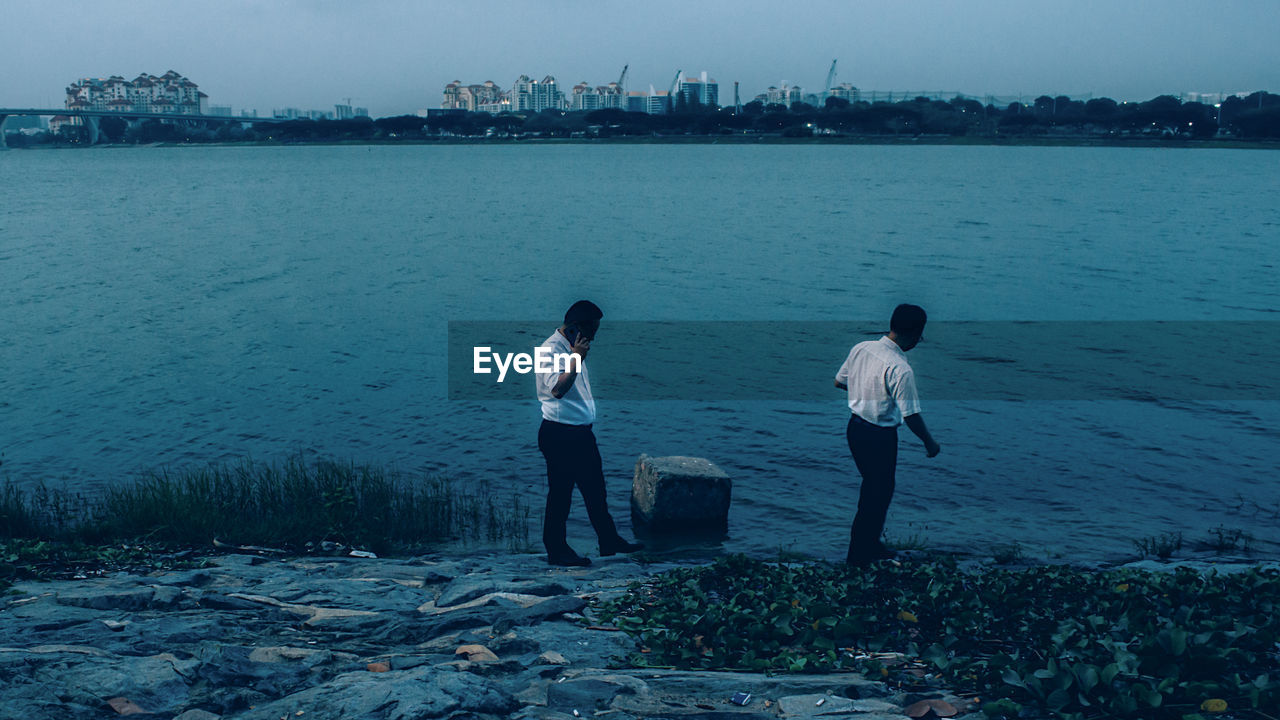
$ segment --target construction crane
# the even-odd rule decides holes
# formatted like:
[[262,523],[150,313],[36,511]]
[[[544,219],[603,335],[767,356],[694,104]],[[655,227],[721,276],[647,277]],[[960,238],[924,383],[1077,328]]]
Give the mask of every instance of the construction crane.
[[827,75],[825,86],[825,97],[830,97],[833,84],[836,74],[836,70],[837,60],[833,60],[830,69]]
[[668,113],[672,112],[674,108],[674,100],[679,81],[683,71],[678,69],[676,73],[667,96]]
[[629,68],[629,64],[625,64],[623,69],[617,82],[618,87],[624,96],[626,95],[625,88],[625,79]]

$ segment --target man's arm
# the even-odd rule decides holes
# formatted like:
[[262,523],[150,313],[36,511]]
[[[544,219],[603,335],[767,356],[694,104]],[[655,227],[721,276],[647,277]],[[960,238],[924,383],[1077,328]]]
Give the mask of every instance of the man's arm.
[[926,426],[921,414],[915,413],[905,417],[904,422],[911,431],[924,443],[928,457],[935,457],[940,451],[940,445],[934,440]]
[[571,349],[573,353],[579,356],[579,361],[569,363],[567,371],[560,374],[551,388],[551,395],[557,399],[562,398],[570,389],[578,376],[581,363],[585,362],[585,358],[590,348],[590,341],[580,335]]

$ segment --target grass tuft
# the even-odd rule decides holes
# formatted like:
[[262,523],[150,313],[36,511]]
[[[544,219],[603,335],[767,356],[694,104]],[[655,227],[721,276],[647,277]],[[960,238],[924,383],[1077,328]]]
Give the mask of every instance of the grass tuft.
[[466,486],[436,475],[417,480],[378,467],[322,461],[310,464],[297,457],[280,464],[245,462],[182,471],[153,473],[111,488],[96,497],[50,490],[46,485],[26,492],[7,482],[0,486],[0,538],[67,541],[97,544],[133,541],[207,547],[215,538],[233,544],[250,544],[300,551],[309,543],[331,542],[370,549],[379,553],[413,550],[456,541],[506,541],[513,549],[527,546],[529,507],[516,497],[496,498],[485,485]]
[[1181,550],[1183,546],[1183,535],[1180,531],[1156,536],[1145,537],[1133,541],[1135,548],[1138,552],[1140,559],[1153,556],[1163,560],[1168,559],[1175,553]]

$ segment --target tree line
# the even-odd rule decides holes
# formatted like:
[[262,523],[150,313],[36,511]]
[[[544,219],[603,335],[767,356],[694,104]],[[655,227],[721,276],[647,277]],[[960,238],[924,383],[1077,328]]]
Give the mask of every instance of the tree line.
[[[310,142],[419,140],[435,138],[584,138],[752,135],[792,137],[828,136],[1079,137],[1142,137],[1204,139],[1222,136],[1250,140],[1280,138],[1280,95],[1257,91],[1245,97],[1230,96],[1219,107],[1166,95],[1143,102],[1117,102],[1106,97],[1084,101],[1044,95],[1027,104],[1015,103],[1002,107],[959,96],[947,101],[919,97],[897,102],[871,102],[829,98],[819,107],[797,102],[789,106],[752,101],[736,109],[679,100],[668,114],[649,114],[612,109],[491,114],[480,111],[337,120],[300,119],[281,123],[162,121],[127,122],[122,118],[102,118],[99,142],[143,144],[161,142]],[[7,134],[9,146],[88,143],[87,129],[82,126],[64,125],[57,133]]]

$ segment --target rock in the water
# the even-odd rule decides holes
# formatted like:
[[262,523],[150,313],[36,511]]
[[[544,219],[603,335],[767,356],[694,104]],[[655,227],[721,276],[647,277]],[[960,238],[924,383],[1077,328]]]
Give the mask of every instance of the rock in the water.
[[655,457],[641,454],[635,467],[631,503],[633,522],[651,532],[678,531],[683,534],[718,534],[726,532],[732,485],[730,477],[707,459],[681,456]]

